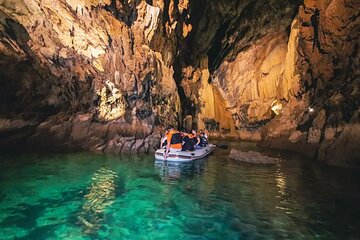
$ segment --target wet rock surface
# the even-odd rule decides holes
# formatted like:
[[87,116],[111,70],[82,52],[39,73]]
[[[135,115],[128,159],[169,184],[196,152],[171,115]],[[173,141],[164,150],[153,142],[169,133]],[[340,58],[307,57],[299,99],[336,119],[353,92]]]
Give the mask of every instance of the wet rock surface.
[[299,151],[333,165],[358,166],[360,161],[359,144],[360,76],[359,67],[359,2],[354,0],[307,1],[204,0],[134,1],[50,0],[0,1],[0,146],[26,143],[31,146],[78,147],[98,152],[147,152],[157,147],[161,128],[170,124],[192,128],[206,129],[211,136],[233,136],[243,140],[260,141],[264,146]]
[[261,153],[253,151],[244,152],[240,150],[232,149],[231,150],[229,157],[231,159],[237,160],[238,161],[256,164],[275,164],[277,160],[278,159],[262,155]]
[[[35,134],[28,139],[27,144],[35,148],[38,147],[48,147],[52,149],[60,148],[67,149],[65,148],[83,149],[95,152],[116,153],[125,153],[152,152],[156,150],[160,142],[160,129],[156,129],[152,133],[145,136],[140,134],[134,136],[130,136],[134,133],[141,131],[141,129],[132,130],[130,125],[126,126],[119,126],[121,130],[115,131],[111,131],[116,125],[115,123],[109,124],[102,124],[94,121],[92,114],[82,114],[67,119],[62,115],[55,116],[40,124],[37,128]],[[124,132],[124,128],[128,128],[126,133]]]

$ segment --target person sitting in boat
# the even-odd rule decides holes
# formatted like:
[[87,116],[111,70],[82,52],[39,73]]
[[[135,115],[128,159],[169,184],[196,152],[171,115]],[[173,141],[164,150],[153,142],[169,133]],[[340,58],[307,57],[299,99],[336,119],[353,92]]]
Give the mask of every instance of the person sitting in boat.
[[164,153],[166,157],[170,151],[172,152],[176,152],[181,151],[182,147],[182,140],[181,135],[179,131],[175,130],[173,126],[169,126],[168,129],[167,139],[167,143],[165,152]]
[[201,142],[199,134],[195,131],[197,130],[192,130],[192,133],[190,138],[191,138],[194,144],[195,149],[201,148],[200,142],[201,144]]
[[164,134],[162,138],[161,139],[160,144],[160,148],[166,148],[167,144],[167,138],[168,130],[166,129]]
[[194,145],[195,145],[192,139],[191,140],[192,135],[191,131],[187,131],[189,132],[183,132],[182,145],[182,151],[194,151]]
[[208,142],[208,138],[206,133],[202,130],[200,130],[200,146],[203,147],[207,146]]
[[207,141],[208,139],[208,137],[205,131],[204,130],[200,130],[200,132]]

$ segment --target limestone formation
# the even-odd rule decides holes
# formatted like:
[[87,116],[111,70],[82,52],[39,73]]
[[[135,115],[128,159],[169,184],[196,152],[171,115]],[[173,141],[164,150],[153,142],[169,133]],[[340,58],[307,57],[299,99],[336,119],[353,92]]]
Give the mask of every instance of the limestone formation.
[[355,0],[304,1],[256,0],[181,0],[177,1],[113,0],[0,0],[0,147],[27,143],[30,147],[81,148],[97,152],[146,152],[154,150],[158,145],[160,129],[169,124],[191,128],[205,128],[211,136],[231,136],[246,140],[261,141],[262,145],[299,151],[333,165],[359,165],[358,117],[360,93],[359,50],[359,2]]

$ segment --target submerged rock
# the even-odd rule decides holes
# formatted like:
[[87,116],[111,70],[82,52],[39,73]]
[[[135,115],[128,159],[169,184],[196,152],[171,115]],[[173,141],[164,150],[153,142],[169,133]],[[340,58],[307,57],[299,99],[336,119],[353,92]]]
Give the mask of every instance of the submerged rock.
[[226,144],[220,143],[222,144],[217,144],[216,146],[221,149],[228,149],[228,145]]
[[262,155],[261,153],[253,151],[244,152],[240,150],[232,149],[231,150],[229,157],[230,158],[239,161],[257,164],[275,164],[277,159],[275,158],[270,157]]

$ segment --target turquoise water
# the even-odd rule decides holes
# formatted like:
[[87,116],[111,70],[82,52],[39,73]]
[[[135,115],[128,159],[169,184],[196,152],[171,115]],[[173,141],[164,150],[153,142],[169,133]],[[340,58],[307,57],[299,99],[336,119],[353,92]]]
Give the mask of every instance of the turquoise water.
[[[207,159],[187,164],[172,164],[156,163],[151,155],[132,156],[99,155],[87,153],[55,154],[0,154],[0,239],[173,239],[357,239],[360,226],[360,203],[360,172],[328,167],[300,156],[282,153],[280,162],[274,166],[260,166],[238,163],[227,158],[229,150],[218,150]],[[252,148],[249,144],[231,144],[237,148]]]

